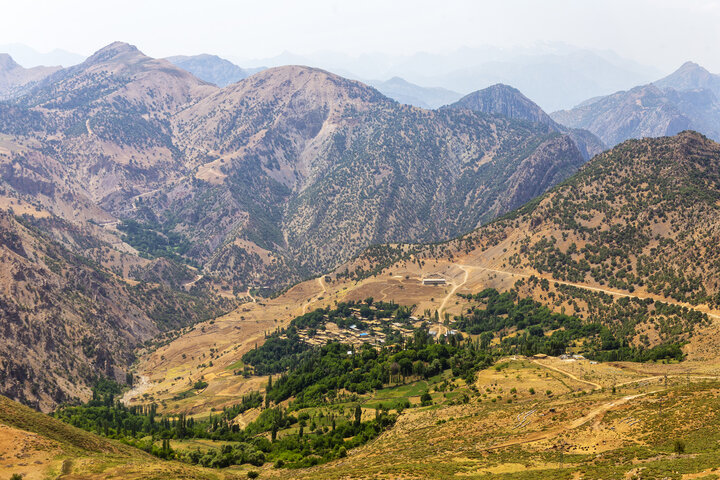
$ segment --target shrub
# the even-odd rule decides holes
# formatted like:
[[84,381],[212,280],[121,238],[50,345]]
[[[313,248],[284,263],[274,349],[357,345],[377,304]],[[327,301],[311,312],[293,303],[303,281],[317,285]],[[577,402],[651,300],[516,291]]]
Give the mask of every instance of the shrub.
[[685,445],[684,441],[680,440],[675,440],[674,445],[674,452],[678,454],[682,454],[685,453]]

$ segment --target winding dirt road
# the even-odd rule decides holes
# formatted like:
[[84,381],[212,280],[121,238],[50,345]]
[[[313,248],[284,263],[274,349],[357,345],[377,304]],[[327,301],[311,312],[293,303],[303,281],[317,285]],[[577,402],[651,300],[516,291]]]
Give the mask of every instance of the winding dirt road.
[[[559,280],[536,274],[534,274],[535,277],[548,280],[550,282],[566,285],[619,297],[632,297],[644,299],[658,300],[668,304],[683,307],[703,313],[716,320],[720,320],[720,314],[716,314],[704,311],[693,306],[685,303],[673,301],[669,299],[656,297],[655,296],[639,294],[631,294],[619,291]],[[515,272],[478,266],[466,265],[456,265],[459,267],[465,269],[486,271],[500,274],[520,277],[525,278],[530,278],[531,274]]]
[[324,276],[319,276],[316,280],[320,287],[321,287],[322,291],[316,295],[309,301],[303,306],[302,314],[307,313],[308,309],[312,304],[316,302],[327,293],[327,288],[324,281]]
[[545,431],[531,433],[523,438],[513,440],[493,445],[483,448],[480,450],[487,451],[518,445],[530,443],[557,437],[567,431],[579,428],[592,420],[616,407],[620,406],[633,400],[651,394],[656,393],[663,390],[657,390],[655,391],[630,395],[604,403],[591,410],[590,412],[579,418],[569,422],[564,425]]

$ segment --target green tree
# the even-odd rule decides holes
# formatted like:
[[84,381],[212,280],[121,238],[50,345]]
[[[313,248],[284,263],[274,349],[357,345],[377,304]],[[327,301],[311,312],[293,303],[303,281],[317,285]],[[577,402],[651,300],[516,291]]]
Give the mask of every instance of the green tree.
[[360,405],[358,404],[355,409],[354,415],[355,419],[354,422],[355,428],[359,426],[361,422],[362,413],[362,409]]

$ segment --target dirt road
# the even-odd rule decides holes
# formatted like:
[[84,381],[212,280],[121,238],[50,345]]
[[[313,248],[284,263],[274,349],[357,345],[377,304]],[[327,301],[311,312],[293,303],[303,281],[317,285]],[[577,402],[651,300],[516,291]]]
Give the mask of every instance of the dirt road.
[[493,445],[481,449],[481,450],[488,451],[518,445],[530,443],[557,437],[567,431],[579,428],[592,420],[616,407],[620,406],[633,400],[651,394],[656,393],[663,390],[630,395],[604,403],[598,406],[585,415],[566,424],[546,431],[530,433],[523,438],[513,440]]
[[451,299],[457,290],[467,282],[469,274],[469,270],[465,266],[461,265],[456,265],[464,271],[464,277],[462,282],[458,284],[454,284],[453,287],[443,300],[438,310],[438,314],[442,320],[443,313],[444,313],[447,302]]
[[603,388],[600,384],[582,379],[578,378],[578,377],[571,373],[553,366],[547,365],[540,362],[536,360],[532,360],[532,362],[543,367],[557,372],[569,377],[570,378],[581,383],[584,383],[593,386],[593,390],[599,390]]
[[303,307],[302,314],[306,314],[311,304],[316,302],[328,292],[324,279],[324,275],[316,278],[316,280],[319,285],[322,291],[316,295],[307,302]]
[[204,274],[197,274],[195,278],[191,281],[182,285],[187,291],[199,281],[204,278]]
[[[547,280],[551,282],[575,287],[619,297],[632,297],[644,299],[658,300],[668,304],[688,308],[706,314],[713,319],[720,320],[720,314],[706,312],[691,305],[649,295],[637,294],[631,294],[619,291],[566,281],[558,280],[537,274],[534,274],[535,277]],[[529,278],[531,274],[522,273],[484,267],[468,265],[456,265],[459,267],[465,269],[486,271],[500,274],[520,277],[525,278]]]

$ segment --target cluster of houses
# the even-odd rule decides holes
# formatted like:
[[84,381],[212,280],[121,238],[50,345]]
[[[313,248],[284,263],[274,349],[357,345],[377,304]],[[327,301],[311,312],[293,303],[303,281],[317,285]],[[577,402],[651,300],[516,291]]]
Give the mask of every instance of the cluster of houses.
[[[387,323],[379,320],[364,320],[363,323],[369,328],[362,330],[355,325],[351,325],[348,329],[337,328],[333,323],[329,322],[326,326],[325,330],[317,331],[313,336],[309,336],[305,331],[298,332],[302,339],[309,344],[318,346],[323,345],[329,342],[337,342],[359,346],[363,344],[370,344],[376,346],[381,346],[385,344],[386,340],[386,335],[383,331],[384,327]],[[403,336],[408,337],[412,335],[413,331],[406,326],[398,322],[392,322],[392,328]]]
[[[313,332],[312,336],[306,331],[297,332],[304,341],[311,345],[320,346],[332,342],[337,342],[359,346],[363,344],[370,344],[376,346],[383,346],[386,341],[386,335],[383,331],[387,326],[387,321],[373,319],[375,320],[362,320],[362,329],[356,325],[352,325],[347,329],[338,328],[334,323],[328,322],[326,329]],[[431,286],[446,285],[446,279],[439,274],[433,274],[422,279],[422,284]],[[393,330],[405,338],[413,335],[412,327],[394,321],[391,325]],[[440,325],[430,325],[430,335],[437,337],[442,335],[446,336],[458,334],[455,330],[450,330]],[[422,322],[416,317],[410,317],[410,321],[417,326]],[[332,281],[327,276],[324,281]]]

